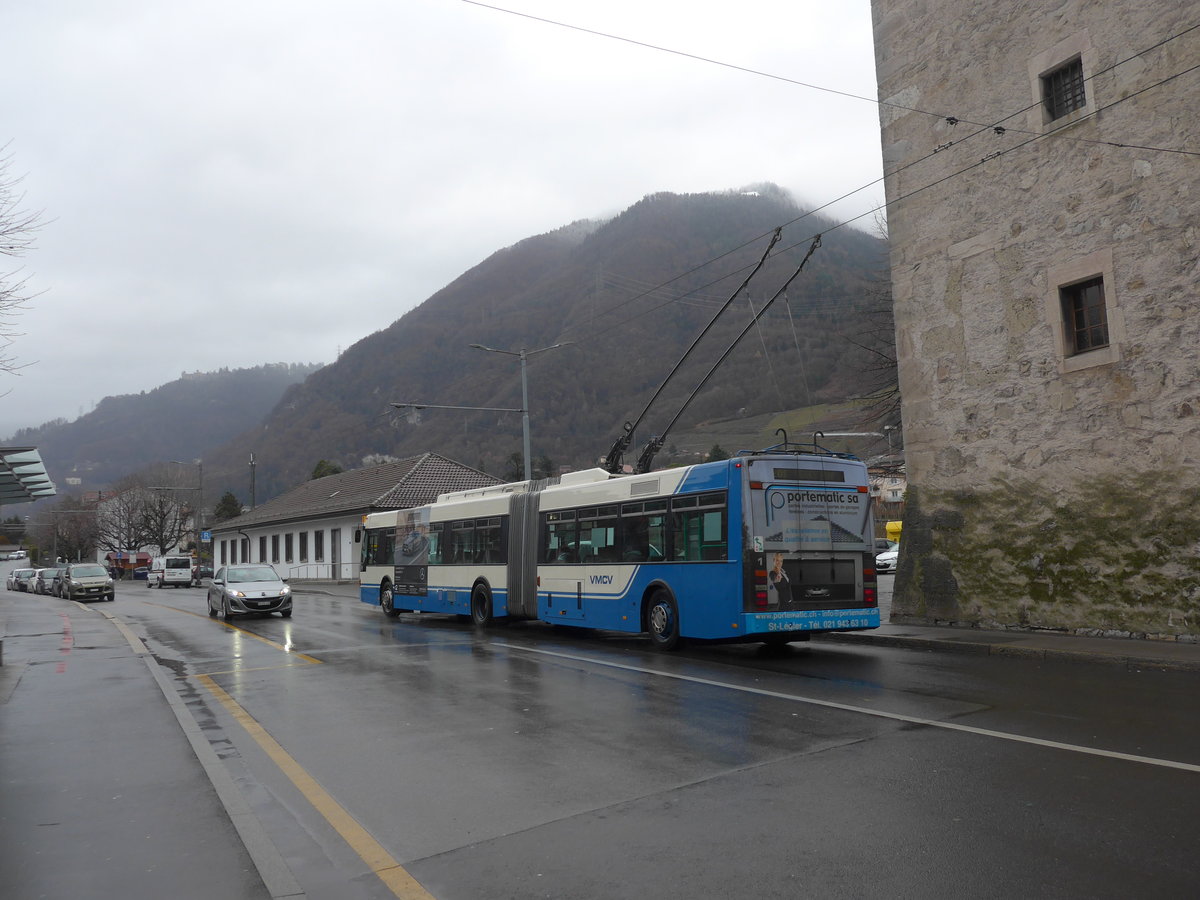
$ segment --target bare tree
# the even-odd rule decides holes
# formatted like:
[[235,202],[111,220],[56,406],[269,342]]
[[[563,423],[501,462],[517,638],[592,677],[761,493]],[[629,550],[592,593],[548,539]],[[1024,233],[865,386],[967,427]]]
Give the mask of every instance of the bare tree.
[[150,543],[151,538],[146,529],[146,505],[149,492],[133,479],[127,479],[116,485],[112,495],[99,503],[97,514],[97,544],[101,550],[113,553],[134,553]]
[[[0,159],[0,256],[15,258],[21,256],[33,246],[33,237],[40,226],[40,213],[23,210],[24,196],[17,191],[21,179],[10,175],[11,155],[2,155]],[[0,264],[0,372],[12,373],[21,368],[10,349],[19,335],[14,328],[18,313],[32,297],[28,289],[27,279],[19,266],[11,270]],[[0,153],[7,151],[7,145],[0,149]]]
[[29,523],[30,537],[39,549],[42,559],[80,560],[93,557],[96,545],[96,512],[94,504],[88,507],[78,495],[70,494],[59,497],[53,508],[41,503],[34,507],[33,521]]
[[96,504],[85,504],[79,496],[68,495],[64,497],[56,516],[58,553],[61,558],[71,560],[80,560],[92,558],[97,548],[97,513]]
[[189,513],[175,492],[152,490],[147,492],[144,502],[144,525],[147,538],[146,544],[157,548],[160,554],[164,554],[178,546],[188,530]]

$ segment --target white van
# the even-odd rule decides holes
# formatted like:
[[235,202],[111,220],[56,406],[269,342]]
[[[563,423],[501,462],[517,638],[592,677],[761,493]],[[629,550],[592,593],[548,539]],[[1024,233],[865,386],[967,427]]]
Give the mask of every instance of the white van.
[[159,587],[172,586],[177,587],[181,586],[190,587],[192,582],[192,573],[193,561],[190,556],[166,556],[153,558],[147,577],[147,587]]

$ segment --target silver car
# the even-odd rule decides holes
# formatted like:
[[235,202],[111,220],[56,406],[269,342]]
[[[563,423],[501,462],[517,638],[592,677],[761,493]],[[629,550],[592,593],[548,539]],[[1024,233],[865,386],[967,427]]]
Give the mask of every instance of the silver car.
[[8,573],[8,577],[5,583],[9,590],[29,590],[29,580],[37,574],[37,569],[14,569]]
[[282,617],[290,617],[292,613],[292,590],[270,565],[236,565],[218,568],[211,580],[207,594],[208,613],[213,618],[219,613],[228,619],[235,615],[280,613]]
[[32,580],[36,574],[37,569],[27,568],[18,568],[10,571],[7,581],[8,590],[25,591],[32,592]]
[[110,602],[115,599],[114,580],[103,566],[97,563],[74,563],[69,565],[62,571],[59,589],[59,597],[70,600],[81,600],[95,597]]

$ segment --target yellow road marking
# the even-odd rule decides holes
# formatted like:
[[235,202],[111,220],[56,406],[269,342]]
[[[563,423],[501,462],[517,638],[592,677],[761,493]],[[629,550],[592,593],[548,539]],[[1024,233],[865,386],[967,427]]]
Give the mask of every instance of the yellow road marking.
[[400,900],[435,900],[432,896],[395,860],[353,816],[322,788],[276,740],[208,675],[197,675],[197,679],[204,685],[267,754],[310,803],[338,833],[349,846]]
[[[255,633],[241,628],[226,621],[217,621],[224,627],[260,641],[277,649],[310,663],[321,665],[322,661],[302,653],[295,652],[289,647]],[[207,614],[203,615],[191,611],[149,601],[140,601],[146,604],[200,618],[210,618]]]
[[237,675],[257,671],[275,671],[287,668],[299,668],[299,664],[287,663],[283,663],[278,665],[270,666],[246,667],[239,667],[235,669],[225,670],[220,670],[204,673],[193,673],[198,676],[202,674],[210,676],[233,675]]

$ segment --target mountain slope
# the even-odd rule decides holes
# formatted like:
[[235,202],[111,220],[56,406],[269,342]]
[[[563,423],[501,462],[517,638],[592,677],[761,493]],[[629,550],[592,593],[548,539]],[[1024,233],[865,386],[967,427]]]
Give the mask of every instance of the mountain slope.
[[[753,192],[649,196],[606,223],[580,223],[531,238],[493,254],[387,328],[360,340],[336,361],[290,389],[265,420],[206,457],[206,481],[246,499],[248,453],[256,453],[259,501],[306,478],[321,457],[351,468],[372,454],[407,456],[430,449],[492,473],[502,475],[506,459],[521,447],[521,416],[509,413],[425,410],[416,425],[390,407],[391,401],[510,409],[521,407],[520,369],[516,357],[470,349],[473,343],[515,352],[568,341],[572,344],[529,358],[528,377],[533,456],[548,455],[556,464],[591,465],[607,451],[623,422],[637,414],[689,345],[764,252],[771,230],[804,214],[784,192],[766,185]],[[843,227],[829,233],[787,293],[737,347],[680,419],[676,429],[694,428],[708,418],[756,414],[852,397],[863,384],[862,362],[841,334],[853,332],[884,267],[884,246],[880,240]],[[661,430],[746,323],[792,273],[810,246],[810,237],[831,224],[810,216],[787,228],[770,261],[671,381],[630,454],[654,431]]]
[[[192,460],[226,437],[258,423],[275,407],[287,388],[303,380],[319,366],[286,363],[208,373],[185,373],[180,379],[139,394],[106,397],[92,411],[71,422],[59,420],[17,432],[7,443],[36,445],[60,494],[103,487],[143,466],[171,459]],[[80,479],[79,485],[69,484],[68,479]]]

